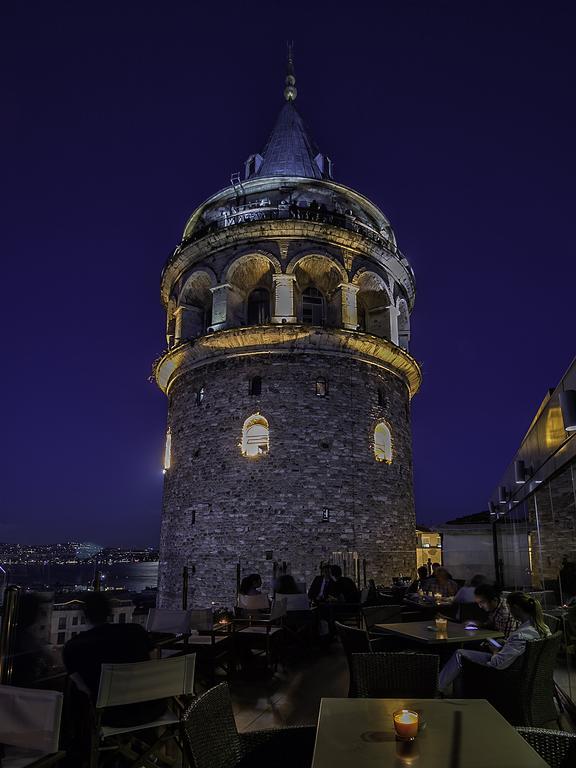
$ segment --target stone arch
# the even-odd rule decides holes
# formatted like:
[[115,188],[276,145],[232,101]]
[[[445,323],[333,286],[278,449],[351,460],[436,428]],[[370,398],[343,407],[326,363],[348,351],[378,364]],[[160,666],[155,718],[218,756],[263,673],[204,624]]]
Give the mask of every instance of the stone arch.
[[410,317],[407,303],[404,298],[400,298],[397,300],[398,318],[398,343],[403,349],[408,350],[410,338]]
[[[342,307],[341,286],[348,283],[348,275],[340,263],[333,258],[324,254],[314,252],[305,254],[292,261],[288,266],[287,273],[294,275],[294,295],[297,318],[302,322],[338,327],[342,324]],[[306,316],[306,303],[315,291],[322,296],[323,308],[321,320],[317,317],[312,321]]]
[[209,267],[193,271],[186,279],[179,293],[177,305],[174,313],[175,319],[175,325],[174,330],[175,342],[190,338],[195,338],[204,334],[211,321],[212,303],[212,289],[216,282],[215,274]]
[[331,264],[340,274],[340,282],[347,283],[349,282],[348,274],[345,268],[334,254],[326,251],[316,250],[312,252],[308,249],[293,256],[287,265],[286,270],[286,274],[295,274],[296,266],[302,261],[306,259],[313,258],[323,259]]
[[358,322],[360,329],[373,335],[389,339],[397,343],[396,318],[396,310],[388,283],[382,276],[370,270],[365,269],[356,273],[352,281],[358,288],[357,298],[358,314]]
[[229,325],[243,325],[253,321],[253,314],[250,310],[251,297],[258,293],[261,305],[263,295],[267,295],[267,308],[260,312],[261,320],[268,322],[272,314],[273,293],[274,291],[273,276],[282,272],[280,263],[276,257],[264,251],[254,251],[235,258],[226,268],[224,282],[231,287],[228,295]]

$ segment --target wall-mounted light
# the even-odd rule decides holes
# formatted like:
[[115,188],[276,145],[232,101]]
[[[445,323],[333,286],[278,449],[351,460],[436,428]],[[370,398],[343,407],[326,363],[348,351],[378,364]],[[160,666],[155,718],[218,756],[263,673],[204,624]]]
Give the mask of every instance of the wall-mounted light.
[[508,495],[507,488],[504,486],[500,486],[498,491],[499,501],[500,504],[506,504],[506,503],[508,499]]
[[491,501],[490,500],[488,505],[489,509],[489,513],[491,517],[492,517],[496,516],[497,512],[496,508],[493,502]]
[[559,393],[559,397],[565,432],[576,432],[576,390],[566,390]]
[[526,471],[525,462],[519,459],[514,461],[514,466],[515,484],[524,484],[526,477]]

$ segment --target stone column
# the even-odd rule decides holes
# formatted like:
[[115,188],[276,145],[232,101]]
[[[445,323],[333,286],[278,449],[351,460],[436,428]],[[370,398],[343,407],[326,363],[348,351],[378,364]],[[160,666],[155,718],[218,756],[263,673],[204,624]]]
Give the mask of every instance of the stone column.
[[212,314],[211,327],[216,331],[229,327],[231,323],[231,316],[230,295],[234,289],[230,284],[226,283],[210,288],[212,295]]
[[297,320],[294,309],[294,288],[295,276],[286,274],[273,274],[274,300],[272,323],[279,324],[284,323],[295,323]]
[[386,314],[388,329],[387,337],[396,345],[399,345],[398,324],[398,319],[400,312],[396,307],[391,305],[386,308]]
[[358,323],[357,300],[358,286],[347,283],[342,283],[338,286],[341,290],[341,307],[342,327],[346,329],[357,330]]

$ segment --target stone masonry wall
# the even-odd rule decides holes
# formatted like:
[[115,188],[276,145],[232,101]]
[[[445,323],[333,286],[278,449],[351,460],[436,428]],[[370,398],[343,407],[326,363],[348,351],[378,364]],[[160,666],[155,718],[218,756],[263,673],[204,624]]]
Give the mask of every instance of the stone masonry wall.
[[[415,565],[415,518],[412,483],[412,457],[408,391],[402,379],[384,369],[348,358],[286,352],[276,354],[233,357],[180,375],[169,391],[169,424],[172,436],[172,464],[166,475],[161,536],[160,606],[181,607],[182,567],[189,566],[191,605],[233,605],[236,593],[236,563],[241,562],[242,574],[260,572],[267,591],[271,588],[273,562],[288,563],[293,576],[310,584],[321,562],[337,552],[357,552],[360,559],[367,559],[367,577],[387,583],[394,574],[412,573]],[[270,422],[270,454],[253,459],[243,457],[239,446],[245,419],[258,411]],[[374,460],[372,431],[381,419],[387,421],[393,436],[393,461],[391,465]],[[249,395],[249,380],[255,376],[262,376],[261,396]],[[328,396],[317,397],[314,383],[321,376],[328,381]],[[194,393],[203,386],[205,398],[197,406]],[[384,406],[378,404],[378,387],[386,394]],[[321,519],[325,507],[331,511],[328,523]]]

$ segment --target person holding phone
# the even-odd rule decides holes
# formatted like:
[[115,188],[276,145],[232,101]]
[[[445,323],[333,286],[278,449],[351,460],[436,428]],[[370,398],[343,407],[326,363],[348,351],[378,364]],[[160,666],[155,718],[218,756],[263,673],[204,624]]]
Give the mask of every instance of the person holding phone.
[[519,622],[519,626],[508,636],[502,644],[497,641],[489,641],[490,651],[480,651],[460,649],[453,654],[441,671],[439,681],[439,690],[445,694],[453,684],[457,696],[460,682],[459,678],[462,671],[462,658],[464,657],[475,663],[488,666],[497,669],[504,669],[509,667],[521,657],[525,650],[527,641],[542,638],[550,635],[550,630],[544,621],[542,608],[538,600],[523,592],[514,592],[507,596],[507,602],[511,615]]

